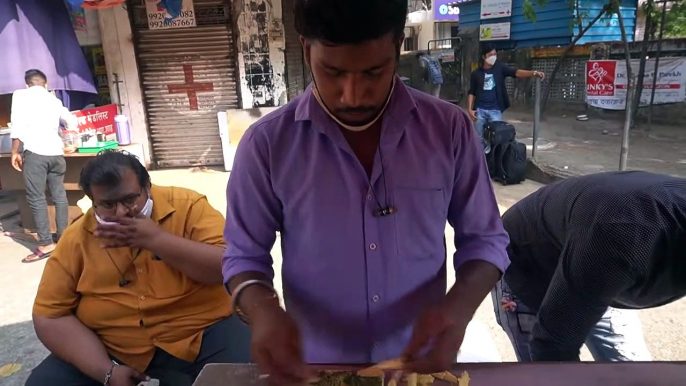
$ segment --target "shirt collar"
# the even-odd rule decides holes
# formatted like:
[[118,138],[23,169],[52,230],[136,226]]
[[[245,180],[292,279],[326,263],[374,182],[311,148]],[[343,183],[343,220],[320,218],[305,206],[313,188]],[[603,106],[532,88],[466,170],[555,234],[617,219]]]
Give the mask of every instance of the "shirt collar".
[[[400,123],[404,122],[406,116],[417,108],[417,104],[404,83],[396,76],[394,77],[395,87],[387,107],[382,117],[384,122],[391,118],[396,124],[391,127],[400,128],[404,127]],[[330,118],[316,100],[312,93],[312,83],[304,92],[298,102],[295,112],[295,120],[315,122],[319,126],[324,126],[324,124],[335,124],[334,120]]]
[[[156,224],[159,224],[170,215],[175,212],[175,209],[158,186],[152,185],[150,192],[151,197],[154,203],[151,218]],[[93,234],[98,223],[94,215],[94,209],[91,207],[85,215],[84,224],[84,228]]]

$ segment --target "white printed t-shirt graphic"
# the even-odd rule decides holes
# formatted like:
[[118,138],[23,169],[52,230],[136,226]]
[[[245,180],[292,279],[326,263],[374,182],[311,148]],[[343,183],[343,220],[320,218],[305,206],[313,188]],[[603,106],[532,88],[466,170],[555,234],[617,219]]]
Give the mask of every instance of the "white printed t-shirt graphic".
[[70,130],[77,130],[77,120],[64,106],[61,101],[46,89],[40,86],[33,86],[27,89],[18,90],[13,93],[11,112],[11,138],[20,140],[23,144],[24,149],[36,154],[44,156],[57,156],[64,155],[62,139],[59,134],[60,122],[64,122]]
[[495,83],[493,74],[485,74],[484,85],[483,90],[486,91],[490,91],[495,89]]

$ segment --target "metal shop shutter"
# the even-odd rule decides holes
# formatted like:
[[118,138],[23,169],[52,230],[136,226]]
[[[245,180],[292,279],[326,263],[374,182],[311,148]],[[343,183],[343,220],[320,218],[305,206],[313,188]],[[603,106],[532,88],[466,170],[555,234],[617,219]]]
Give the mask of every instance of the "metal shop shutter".
[[136,5],[133,10],[136,40],[136,50],[154,160],[156,167],[173,167],[199,165],[220,165],[224,163],[216,112],[239,108],[237,88],[234,35],[230,21],[229,7],[221,0],[194,0],[197,27],[156,30],[148,30],[144,2],[136,0]]

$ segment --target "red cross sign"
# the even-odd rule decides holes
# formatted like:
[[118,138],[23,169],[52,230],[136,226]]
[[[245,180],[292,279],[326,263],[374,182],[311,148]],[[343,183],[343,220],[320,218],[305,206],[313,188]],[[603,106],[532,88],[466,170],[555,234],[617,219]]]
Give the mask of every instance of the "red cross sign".
[[194,81],[194,77],[192,65],[183,65],[185,83],[179,84],[168,85],[168,92],[171,94],[187,94],[189,100],[190,110],[199,110],[197,94],[199,92],[206,92],[213,91],[213,83],[197,83]]

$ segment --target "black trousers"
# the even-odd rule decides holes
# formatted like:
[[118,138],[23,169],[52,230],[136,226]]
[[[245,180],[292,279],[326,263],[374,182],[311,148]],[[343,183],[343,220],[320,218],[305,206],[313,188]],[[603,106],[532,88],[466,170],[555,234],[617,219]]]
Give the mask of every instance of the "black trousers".
[[50,192],[55,208],[56,225],[58,239],[68,224],[68,204],[66,192],[64,186],[64,176],[66,172],[66,162],[64,156],[43,156],[26,150],[23,155],[23,173],[27,195],[27,202],[31,210],[37,229],[39,245],[44,246],[52,244],[53,240],[50,229],[46,195],[46,185]]
[[[161,386],[191,386],[205,365],[213,363],[250,363],[250,341],[251,337],[249,328],[240,322],[237,317],[231,316],[212,325],[204,331],[200,352],[195,362],[191,363],[175,357],[168,353],[158,348],[150,364],[144,373],[153,379],[158,379]],[[63,361],[53,354],[51,354],[32,371],[25,385],[30,386],[102,386],[104,379],[94,380],[82,373],[75,366]]]

